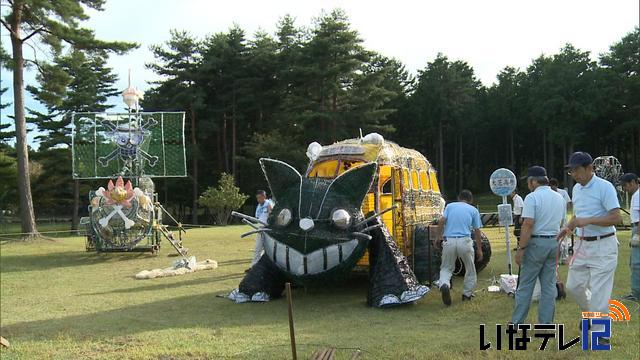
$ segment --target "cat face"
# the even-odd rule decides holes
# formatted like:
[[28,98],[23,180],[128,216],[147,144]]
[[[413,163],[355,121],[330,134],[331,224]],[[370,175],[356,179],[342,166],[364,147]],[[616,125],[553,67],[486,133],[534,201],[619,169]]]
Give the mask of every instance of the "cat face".
[[303,177],[292,167],[284,162],[268,159],[261,159],[260,163],[275,200],[275,205],[268,220],[268,231],[264,233],[265,254],[282,270],[295,278],[310,279],[319,278],[333,274],[345,273],[353,268],[366,249],[370,237],[360,232],[368,225],[361,223],[364,217],[361,211],[361,205],[372,183],[377,167],[374,162],[350,169],[334,179],[312,178]]

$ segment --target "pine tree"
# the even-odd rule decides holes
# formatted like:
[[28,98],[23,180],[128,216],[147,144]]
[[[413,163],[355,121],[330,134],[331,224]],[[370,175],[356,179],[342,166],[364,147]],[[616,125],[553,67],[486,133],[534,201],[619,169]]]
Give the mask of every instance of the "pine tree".
[[[114,87],[117,77],[107,65],[107,54],[103,51],[92,51],[86,52],[72,49],[68,54],[56,56],[51,64],[42,65],[47,70],[37,75],[38,86],[27,86],[27,90],[32,94],[35,99],[45,105],[47,111],[43,113],[30,110],[31,118],[27,120],[36,124],[41,133],[36,138],[40,143],[39,154],[55,148],[51,153],[58,161],[44,161],[50,165],[44,169],[47,173],[47,181],[42,186],[41,192],[45,194],[56,193],[48,190],[65,188],[68,183],[68,177],[71,172],[71,112],[103,112],[113,106],[106,104],[108,98],[119,94],[118,90]],[[73,206],[72,229],[76,229],[79,219],[78,214],[80,190],[80,181],[75,179],[73,189]],[[62,156],[67,161],[63,162],[58,159]]]
[[151,83],[156,86],[148,91],[142,104],[146,110],[183,110],[187,112],[187,120],[191,143],[188,154],[192,163],[191,172],[192,185],[191,208],[191,223],[198,224],[198,213],[199,179],[201,151],[198,139],[204,137],[200,133],[200,115],[204,107],[204,92],[199,83],[199,74],[201,63],[202,44],[187,32],[172,30],[170,40],[163,45],[153,45],[151,49],[156,61],[145,66],[164,78],[163,80]]
[[23,53],[23,45],[28,42],[36,42],[55,52],[60,52],[65,45],[78,49],[113,51],[117,53],[124,53],[137,45],[132,43],[120,42],[107,42],[96,39],[92,30],[80,27],[80,22],[89,18],[85,11],[85,7],[101,11],[105,0],[76,0],[43,2],[38,0],[9,0],[10,10],[0,21],[9,32],[12,49],[13,95],[17,161],[18,167],[18,186],[20,201],[20,210],[22,231],[27,239],[38,236],[32,199],[29,171],[29,157],[27,145],[27,131],[24,100],[24,77],[25,63],[33,63],[37,66],[42,66],[33,59],[26,59]]

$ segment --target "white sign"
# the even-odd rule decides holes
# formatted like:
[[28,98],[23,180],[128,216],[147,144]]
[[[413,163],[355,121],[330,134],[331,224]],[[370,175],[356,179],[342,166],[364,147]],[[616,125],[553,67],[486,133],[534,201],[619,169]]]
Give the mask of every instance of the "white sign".
[[513,224],[512,209],[511,204],[501,204],[499,205],[498,206],[498,211],[499,223],[501,226],[505,226]]
[[515,189],[517,185],[517,180],[515,175],[509,169],[501,168],[496,170],[491,174],[489,182],[490,187],[493,193],[501,197],[505,197],[512,193]]

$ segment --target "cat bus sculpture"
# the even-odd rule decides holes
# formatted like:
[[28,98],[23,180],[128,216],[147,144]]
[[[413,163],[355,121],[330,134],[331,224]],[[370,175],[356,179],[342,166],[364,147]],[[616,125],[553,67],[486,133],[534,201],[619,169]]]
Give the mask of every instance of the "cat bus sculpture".
[[266,224],[248,215],[233,213],[255,229],[242,236],[255,234],[264,238],[264,253],[258,262],[247,273],[237,289],[229,293],[229,298],[237,302],[264,301],[281,296],[286,280],[302,286],[322,284],[328,285],[346,276],[356,267],[369,267],[368,305],[378,307],[386,307],[415,302],[427,294],[429,288],[420,282],[431,282],[437,277],[441,253],[433,248],[428,229],[442,214],[445,202],[440,193],[435,170],[423,155],[414,150],[403,148],[374,133],[358,139],[345,140],[328,146],[312,143],[306,152],[311,161],[304,176],[285,162],[264,158],[259,161],[275,201],[271,214]]

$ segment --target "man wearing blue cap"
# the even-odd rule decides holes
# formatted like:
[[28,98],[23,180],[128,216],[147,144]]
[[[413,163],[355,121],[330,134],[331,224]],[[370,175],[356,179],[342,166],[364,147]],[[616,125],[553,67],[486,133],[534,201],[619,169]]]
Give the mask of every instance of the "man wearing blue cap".
[[640,188],[639,179],[637,175],[633,173],[627,173],[622,176],[620,181],[625,191],[631,195],[630,216],[632,228],[632,232],[629,244],[631,248],[630,262],[631,274],[631,293],[623,298],[626,300],[640,301],[640,243],[639,234],[640,212]]
[[[574,216],[558,235],[559,240],[575,231],[579,239],[574,246],[574,255],[570,262],[566,287],[567,291],[577,302],[583,312],[598,312],[605,315],[609,313],[609,302],[613,286],[615,270],[617,266],[618,248],[615,225],[621,223],[620,206],[615,188],[610,182],[596,176],[592,165],[593,159],[587,152],[577,152],[572,154],[566,167],[570,176],[574,179],[576,183],[573,189],[573,198]],[[592,329],[598,331],[603,329],[603,325]]]
[[458,202],[451,203],[446,206],[443,214],[438,223],[438,239],[436,243],[437,248],[442,245],[442,258],[439,281],[439,286],[444,304],[448,306],[451,305],[450,286],[451,277],[455,267],[456,259],[460,257],[465,267],[465,272],[462,301],[472,300],[473,291],[477,284],[477,278],[474,261],[474,254],[473,241],[471,237],[472,231],[476,241],[476,255],[479,262],[483,258],[480,228],[482,224],[478,210],[473,205],[473,194],[468,190],[462,190],[458,196]]
[[515,305],[512,317],[512,323],[516,324],[525,323],[529,309],[536,281],[540,280],[541,292],[538,310],[538,324],[552,324],[555,310],[556,286],[556,256],[558,244],[556,238],[565,220],[566,214],[566,203],[561,195],[551,189],[545,168],[538,166],[529,167],[526,178],[528,187],[531,192],[525,197],[522,215],[522,224],[520,241],[516,257],[516,262],[520,267],[518,288],[515,294]]

